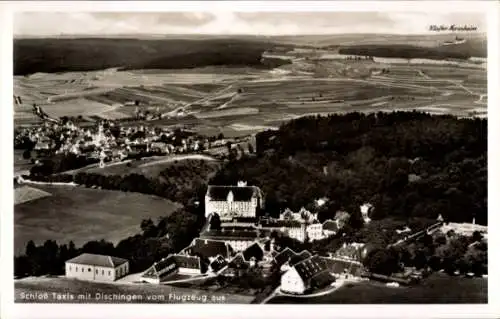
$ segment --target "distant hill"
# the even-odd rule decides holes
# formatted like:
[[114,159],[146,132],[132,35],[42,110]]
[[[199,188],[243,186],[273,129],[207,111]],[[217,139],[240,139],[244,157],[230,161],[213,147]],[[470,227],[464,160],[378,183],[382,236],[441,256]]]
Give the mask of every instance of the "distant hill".
[[[84,71],[97,70],[118,67],[126,69],[145,69],[150,68],[165,69],[191,68],[216,65],[235,66],[271,67],[261,62],[263,52],[271,49],[275,46],[272,42],[264,40],[248,39],[215,38],[205,39],[169,39],[147,40],[124,38],[66,38],[62,39],[52,38],[44,39],[14,39],[14,75],[25,75],[40,72],[51,73],[55,72]],[[274,61],[271,68],[280,62]]]
[[473,39],[462,43],[450,45],[441,45],[434,47],[425,47],[409,45],[391,45],[377,44],[355,45],[340,47],[339,50],[339,54],[346,54],[393,58],[408,58],[443,59],[467,59],[471,57],[487,57],[487,49],[486,40]]

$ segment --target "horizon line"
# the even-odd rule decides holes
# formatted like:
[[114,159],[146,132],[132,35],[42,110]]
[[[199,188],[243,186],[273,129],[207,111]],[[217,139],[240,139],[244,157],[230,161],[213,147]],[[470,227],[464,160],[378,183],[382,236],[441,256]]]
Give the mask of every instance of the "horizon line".
[[469,32],[451,31],[441,31],[439,32],[411,33],[399,33],[377,32],[361,32],[339,33],[314,33],[306,34],[308,33],[294,34],[259,34],[243,33],[239,34],[223,33],[170,33],[166,34],[158,33],[127,33],[105,34],[71,34],[69,33],[41,35],[29,35],[13,34],[13,38],[46,38],[69,37],[79,38],[98,37],[121,37],[128,36],[126,37],[149,36],[162,36],[166,37],[171,36],[210,36],[214,37],[219,36],[233,37],[237,36],[258,37],[290,37],[313,36],[328,36],[351,35],[378,35],[401,36],[428,36],[430,37],[442,35],[460,34],[464,36],[488,36],[486,31]]

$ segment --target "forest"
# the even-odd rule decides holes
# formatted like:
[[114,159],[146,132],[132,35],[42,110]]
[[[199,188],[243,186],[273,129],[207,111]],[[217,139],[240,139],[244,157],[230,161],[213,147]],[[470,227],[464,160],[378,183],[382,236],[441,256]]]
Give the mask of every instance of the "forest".
[[99,70],[111,68],[134,69],[173,69],[192,68],[217,65],[234,66],[248,66],[262,68],[273,68],[288,61],[269,61],[265,63],[261,62],[263,52],[274,47],[272,43],[266,41],[250,40],[233,38],[223,39],[165,39],[159,40],[92,38],[60,39],[14,39],[14,75],[27,75],[39,72],[51,73],[59,72]]
[[435,219],[440,213],[447,220],[455,222],[471,222],[474,217],[477,223],[487,225],[487,119],[459,119],[452,116],[436,116],[415,112],[386,113],[332,115],[325,117],[305,117],[290,121],[277,131],[268,131],[257,134],[257,156],[243,158],[228,164],[221,169],[211,181],[212,184],[234,184],[239,180],[246,180],[249,184],[261,187],[266,197],[266,212],[276,217],[285,207],[296,211],[302,207],[311,208],[315,199],[328,198],[327,204],[317,209],[321,221],[332,218],[339,209],[352,213],[357,212],[363,203],[371,203],[375,208],[370,217],[375,220],[390,217],[406,220],[413,217]]
[[473,56],[486,57],[487,52],[486,47],[486,43],[471,40],[470,43],[459,44],[446,46],[432,47],[423,47],[408,45],[355,45],[342,47],[338,50],[340,54],[380,57],[393,58],[420,59],[431,59],[436,60],[457,59],[464,60]]

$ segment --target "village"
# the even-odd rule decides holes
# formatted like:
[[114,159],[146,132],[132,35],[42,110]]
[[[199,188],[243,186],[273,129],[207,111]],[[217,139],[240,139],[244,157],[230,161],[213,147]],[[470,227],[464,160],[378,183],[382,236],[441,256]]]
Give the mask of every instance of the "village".
[[[85,126],[77,125],[70,119],[63,122],[44,121],[42,125],[20,128],[14,132],[14,145],[24,150],[23,157],[30,160],[35,165],[41,164],[44,159],[57,154],[65,155],[69,154],[85,158],[89,163],[99,163],[100,167],[130,159],[137,159],[154,156],[161,156],[177,154],[194,154],[203,152],[215,157],[225,156],[232,152],[240,155],[244,151],[241,144],[251,142],[252,137],[230,138],[225,138],[221,135],[217,136],[204,136],[183,127],[176,127],[133,125],[124,126],[118,121],[102,120],[92,126]],[[28,172],[20,172],[25,175]]]
[[[278,276],[276,281],[269,280],[270,288],[266,290],[267,294],[260,299],[263,304],[275,296],[315,296],[328,294],[345,284],[373,280],[385,282],[388,287],[417,284],[429,271],[425,268],[419,271],[414,267],[402,267],[401,271],[388,276],[372,273],[364,267],[364,261],[373,248],[370,243],[346,242],[337,250],[321,255],[309,250],[295,251],[289,247],[277,245],[277,238],[289,237],[300,242],[320,240],[341,233],[350,214],[340,210],[333,220],[319,222],[317,215],[303,208],[296,213],[288,209],[282,212],[278,218],[266,217],[264,196],[259,187],[248,185],[243,181],[236,185],[209,185],[205,198],[205,211],[206,223],[199,235],[190,245],[177,253],[166,256],[140,274],[129,274],[128,261],[121,258],[85,253],[66,262],[65,277],[94,281],[115,282],[119,283],[132,282],[137,284],[170,285],[180,284],[203,289],[210,289],[211,285],[203,283],[218,280],[233,280],[251,273],[264,279]],[[425,235],[431,235],[436,232],[453,233],[471,237],[476,232],[481,234],[479,241],[487,241],[487,227],[471,223],[446,223],[440,214],[435,223],[422,230],[412,230],[407,227],[396,230],[399,240],[392,245],[397,246]],[[370,215],[373,205],[366,203],[359,208],[365,225],[371,222]],[[314,205],[321,206],[329,199],[322,198],[315,201]]]

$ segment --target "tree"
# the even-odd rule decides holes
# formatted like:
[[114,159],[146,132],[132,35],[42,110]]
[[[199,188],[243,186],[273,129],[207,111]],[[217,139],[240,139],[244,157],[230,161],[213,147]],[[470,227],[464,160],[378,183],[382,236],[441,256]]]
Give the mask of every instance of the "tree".
[[385,275],[389,275],[397,271],[399,267],[399,262],[394,252],[386,249],[375,249],[369,253],[364,262],[365,266],[369,269],[370,272]]
[[25,252],[25,254],[28,258],[32,258],[35,255],[36,251],[36,247],[33,240],[30,240],[27,244]]
[[217,213],[213,213],[213,214],[210,220],[210,230],[221,230],[221,222],[220,217]]
[[472,237],[472,241],[474,242],[478,242],[482,241],[483,237],[481,233],[478,231],[474,231]]
[[156,236],[157,230],[155,225],[153,221],[152,221],[150,217],[149,219],[143,219],[141,222],[140,226],[142,233],[143,231],[143,236],[148,237],[152,237]]
[[22,155],[23,157],[23,159],[30,159],[31,157],[31,151],[29,150],[25,150]]

